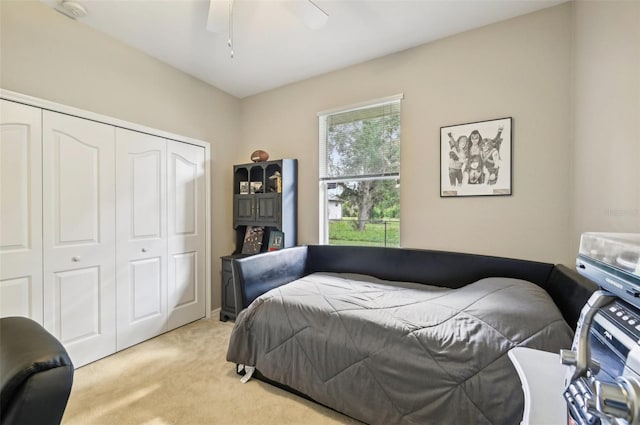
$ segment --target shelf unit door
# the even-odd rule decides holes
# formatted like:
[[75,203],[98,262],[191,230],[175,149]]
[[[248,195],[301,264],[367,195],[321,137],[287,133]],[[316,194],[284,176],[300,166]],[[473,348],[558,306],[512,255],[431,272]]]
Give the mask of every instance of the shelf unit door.
[[277,226],[281,221],[281,216],[280,212],[281,202],[280,203],[281,194],[275,193],[271,193],[267,194],[256,194],[256,221],[264,225],[273,225]]
[[116,130],[116,214],[117,243],[116,247],[117,303],[117,349],[121,350],[167,331],[167,269],[166,140],[159,137],[123,129]]
[[168,260],[169,308],[168,329],[170,330],[205,316],[205,259],[206,239],[205,212],[206,205],[205,190],[205,153],[202,147],[167,140],[168,178]]
[[245,224],[251,224],[255,222],[256,217],[255,213],[256,207],[255,195],[240,195],[236,194],[234,197],[234,227]]
[[41,109],[5,100],[0,100],[0,317],[21,316],[28,317],[43,324],[42,255],[42,150]]
[[63,343],[76,367],[113,353],[116,348],[115,289],[115,128],[106,124],[43,110],[43,218],[44,272],[44,326]]

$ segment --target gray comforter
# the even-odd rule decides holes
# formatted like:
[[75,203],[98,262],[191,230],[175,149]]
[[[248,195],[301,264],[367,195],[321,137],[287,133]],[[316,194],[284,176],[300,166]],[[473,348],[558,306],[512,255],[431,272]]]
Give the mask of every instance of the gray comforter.
[[523,398],[520,381],[506,354],[512,347],[523,346],[554,352],[571,347],[572,331],[546,292],[535,284],[520,280],[503,278],[486,278],[459,289],[451,289],[411,283],[381,281],[370,276],[315,273],[265,293],[239,314],[231,337],[227,358],[231,362],[256,367],[265,377],[288,386],[329,407],[370,424],[518,424],[522,416]]

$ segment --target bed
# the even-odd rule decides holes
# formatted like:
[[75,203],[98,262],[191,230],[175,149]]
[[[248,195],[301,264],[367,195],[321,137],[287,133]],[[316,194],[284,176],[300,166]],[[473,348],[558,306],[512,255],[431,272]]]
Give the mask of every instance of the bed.
[[[271,265],[259,283],[264,291],[253,298],[239,314],[230,341],[227,359],[239,365],[254,367],[262,378],[299,393],[354,418],[370,424],[518,424],[522,416],[523,400],[520,381],[506,354],[512,347],[521,346],[556,352],[571,345],[573,330],[548,292],[537,280],[549,281],[555,266],[510,259],[502,265],[519,265],[529,273],[533,282],[516,272],[501,273],[490,264],[501,259],[480,256],[460,257],[464,260],[481,260],[477,270],[490,267],[485,271],[465,275],[468,281],[452,284],[444,279],[438,284],[430,284],[416,278],[396,280],[376,275],[376,266],[362,266],[362,248],[352,251],[338,250],[335,254],[351,254],[359,266],[340,267],[312,258],[315,248],[306,248],[302,268],[293,253],[282,263],[277,256],[262,255]],[[260,266],[259,260],[250,268],[241,263],[233,265],[241,286],[237,291],[242,303],[247,302],[247,289]],[[369,252],[365,249],[368,259],[397,263],[403,250]],[[411,277],[413,272],[406,265],[394,274],[399,277]]]

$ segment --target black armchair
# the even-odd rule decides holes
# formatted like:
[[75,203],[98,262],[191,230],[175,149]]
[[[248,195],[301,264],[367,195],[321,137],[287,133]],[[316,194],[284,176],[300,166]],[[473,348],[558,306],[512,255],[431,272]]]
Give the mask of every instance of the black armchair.
[[60,423],[69,397],[73,381],[74,367],[67,352],[59,341],[35,321],[22,317],[8,317],[0,319],[0,425],[32,424],[45,425]]

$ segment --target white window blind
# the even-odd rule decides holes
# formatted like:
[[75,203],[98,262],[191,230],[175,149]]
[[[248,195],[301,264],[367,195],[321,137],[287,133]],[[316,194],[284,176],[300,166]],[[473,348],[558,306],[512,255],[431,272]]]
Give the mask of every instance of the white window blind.
[[357,180],[398,177],[400,172],[400,104],[401,96],[395,96],[389,100],[368,105],[335,112],[319,113],[320,129],[320,180],[327,181]]

